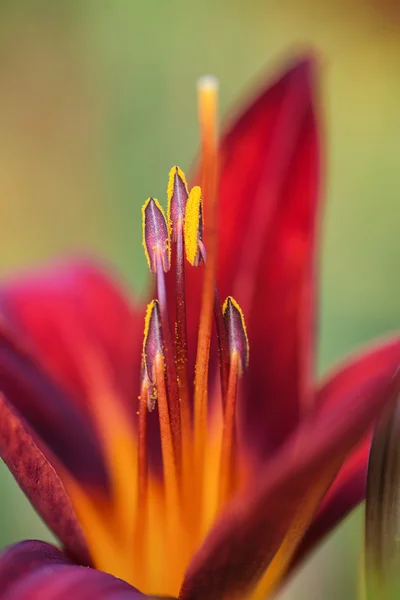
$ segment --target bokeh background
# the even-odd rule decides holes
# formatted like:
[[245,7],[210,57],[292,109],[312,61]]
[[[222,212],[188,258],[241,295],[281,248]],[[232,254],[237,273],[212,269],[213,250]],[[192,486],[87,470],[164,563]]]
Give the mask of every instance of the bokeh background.
[[[146,272],[140,244],[140,205],[149,194],[164,198],[168,170],[175,162],[188,169],[197,149],[195,81],[200,74],[213,72],[221,79],[221,107],[226,110],[245,89],[296,52],[312,48],[319,56],[321,72],[320,101],[325,131],[326,177],[320,285],[321,291],[319,353],[319,373],[359,344],[395,330],[400,324],[399,234],[400,206],[400,2],[396,0],[192,0],[112,0],[0,1],[0,264],[3,276],[53,257],[83,250],[110,261],[138,293],[145,288]],[[356,599],[362,531],[363,509],[357,510],[320,549],[282,595],[283,600]],[[4,467],[0,468],[0,545],[28,537],[51,538]]]

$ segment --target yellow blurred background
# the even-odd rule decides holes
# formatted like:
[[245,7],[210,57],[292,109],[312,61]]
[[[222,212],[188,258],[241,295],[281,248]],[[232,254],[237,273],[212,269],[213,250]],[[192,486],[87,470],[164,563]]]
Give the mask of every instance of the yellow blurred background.
[[[195,81],[199,75],[211,72],[220,77],[222,110],[226,109],[251,86],[296,52],[312,50],[319,57],[321,80],[319,93],[326,154],[325,181],[326,203],[322,231],[319,367],[321,372],[357,345],[397,329],[400,319],[399,238],[400,202],[400,0],[341,0],[209,0],[186,2],[179,0],[151,0],[0,1],[0,191],[1,240],[0,265],[4,276],[49,258],[81,251],[105,258],[120,271],[137,291],[144,290],[146,271],[140,243],[140,205],[150,194],[164,199],[168,170],[174,163],[188,169],[197,149]],[[335,533],[282,594],[284,600],[356,599],[363,514],[361,509]],[[0,545],[24,538],[51,538],[3,466],[0,472]]]

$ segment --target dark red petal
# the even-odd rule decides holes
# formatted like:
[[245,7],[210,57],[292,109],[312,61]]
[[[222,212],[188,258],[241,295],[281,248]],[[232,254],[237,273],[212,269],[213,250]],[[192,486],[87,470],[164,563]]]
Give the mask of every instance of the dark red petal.
[[52,378],[43,371],[15,338],[11,332],[0,326],[0,374],[1,390],[10,403],[26,421],[34,433],[75,477],[83,482],[98,487],[107,488],[107,475],[101,450],[93,427],[70,398]]
[[[329,533],[347,514],[365,498],[366,477],[370,440],[370,435],[365,439],[346,461],[326,496],[318,512],[296,554],[293,564],[297,564],[308,552],[312,550],[322,537]],[[400,338],[396,338],[365,353],[343,366],[327,379],[318,392],[318,403],[327,410],[336,404],[347,394],[355,392],[360,385],[369,378],[381,378],[382,382],[400,363]]]
[[45,565],[23,578],[4,593],[0,592],[0,600],[87,600],[91,598],[98,600],[161,600],[160,597],[148,596],[143,594],[124,581],[103,572],[76,566],[66,566],[60,565],[49,568]]
[[71,564],[68,558],[57,548],[45,542],[29,540],[17,543],[3,550],[0,555],[0,598],[2,599],[11,586],[21,578],[27,576],[32,572],[45,565],[48,569],[50,573],[55,566]]
[[[12,473],[19,485],[40,515],[69,552],[73,556],[82,564],[86,565],[90,563],[89,553],[84,535],[65,488],[56,471],[38,447],[29,432],[27,427],[4,398],[0,395],[0,455]],[[2,588],[0,575],[0,590]]]
[[[310,398],[314,340],[312,319],[314,288],[313,276],[315,219],[318,199],[319,162],[316,123],[313,105],[313,83],[312,64],[305,61],[296,64],[271,86],[264,90],[239,116],[223,139],[219,215],[219,249],[217,282],[222,297],[232,294],[242,307],[248,330],[251,358],[248,372],[244,379],[245,390],[242,408],[245,439],[261,458],[268,456],[295,427]],[[198,306],[199,283],[193,270],[188,273],[189,310],[191,323],[197,323],[191,308]],[[190,347],[194,345],[192,328],[189,332]],[[207,220],[207,206],[203,209]]]
[[88,260],[70,260],[10,281],[2,288],[2,306],[8,316],[17,322],[31,340],[42,362],[73,394],[75,400],[85,405],[86,383],[79,347],[74,346],[73,339],[64,339],[70,328],[72,337],[77,328],[84,338],[89,338],[93,346],[99,349],[108,362],[115,377],[115,381],[125,401],[130,404],[136,396],[140,370],[140,359],[143,328],[143,310],[134,311],[122,290],[110,276]]
[[349,392],[328,410],[322,410],[311,419],[305,421],[296,434],[271,461],[261,477],[256,478],[253,489],[232,504],[212,530],[190,564],[181,592],[181,600],[223,600],[241,598],[251,589],[271,563],[286,536],[290,534],[292,542],[286,545],[283,566],[288,566],[296,547],[320,501],[348,455],[367,432],[372,423],[386,403],[398,393],[400,382],[400,373],[385,380],[375,375],[361,383],[353,393]]
[[47,543],[36,541],[24,541],[9,547],[0,554],[0,600],[86,600],[91,597],[100,600],[142,600],[147,599],[160,600],[154,597],[145,596],[127,583],[103,572],[73,565],[61,551]]

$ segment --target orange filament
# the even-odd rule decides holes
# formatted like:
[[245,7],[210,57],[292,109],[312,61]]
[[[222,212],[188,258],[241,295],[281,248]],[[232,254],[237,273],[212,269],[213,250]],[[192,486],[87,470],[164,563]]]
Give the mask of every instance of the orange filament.
[[157,287],[158,297],[164,342],[164,354],[166,366],[167,377],[168,395],[169,399],[168,406],[171,427],[171,431],[175,460],[179,473],[181,466],[181,425],[180,402],[176,364],[174,359],[172,341],[169,322],[168,313],[164,271],[161,267],[161,257],[158,255],[157,259],[159,267],[157,270]]
[[158,402],[158,410],[160,426],[162,451],[163,467],[167,505],[171,508],[176,509],[179,503],[178,498],[178,473],[173,443],[171,422],[170,419],[167,393],[165,383],[165,371],[164,360],[161,354],[157,354],[155,362],[155,372]]
[[182,435],[185,435],[190,429],[189,385],[188,381],[187,362],[187,340],[186,317],[185,271],[185,256],[183,230],[182,223],[178,227],[177,237],[176,284],[176,358],[177,374],[181,405]]
[[186,315],[185,272],[185,250],[184,225],[187,202],[189,194],[185,175],[179,167],[175,166],[170,170],[167,191],[167,211],[168,225],[172,241],[176,243],[176,309],[175,332],[176,364],[176,369],[180,400],[181,420],[182,458],[184,473],[183,478],[186,479],[190,464],[189,455],[190,447],[188,436],[191,426],[188,373],[187,368],[187,338]]
[[148,404],[149,384],[146,375],[143,379],[139,401],[138,430],[137,436],[138,438],[138,511],[137,524],[139,528],[138,536],[143,543],[145,536],[145,526],[147,519],[147,512],[148,476],[147,453],[147,420]]
[[228,384],[225,403],[224,424],[222,442],[220,471],[220,484],[219,505],[220,509],[224,505],[231,495],[234,487],[235,459],[235,424],[236,410],[237,386],[239,371],[239,356],[237,351],[233,351],[231,355]]
[[195,466],[198,476],[200,489],[199,498],[201,493],[203,479],[202,474],[204,466],[204,452],[207,428],[207,398],[208,372],[214,297],[214,285],[216,269],[217,238],[216,231],[217,186],[218,170],[217,125],[217,86],[214,80],[207,78],[199,81],[199,116],[201,132],[201,149],[202,153],[201,166],[201,179],[204,202],[205,236],[208,252],[208,259],[205,267],[197,349],[194,394],[194,422]]
[[[165,498],[166,533],[169,540],[174,539],[177,546],[181,546],[180,533],[181,524],[180,519],[181,511],[178,484],[178,470],[175,458],[171,424],[169,413],[167,392],[165,384],[165,375],[164,360],[161,354],[157,354],[155,362],[155,370],[158,400],[158,410],[160,427],[163,467]],[[173,555],[169,557],[171,572],[166,574],[171,581],[170,585],[174,585],[174,579],[173,575],[175,563],[180,563],[179,557]],[[173,591],[176,593],[177,589]]]
[[191,473],[193,460],[191,442],[190,438],[191,434],[191,417],[187,357],[186,303],[185,284],[185,255],[183,231],[182,223],[179,223],[177,233],[176,276],[176,366],[180,398],[181,435],[182,453],[182,480],[183,484],[182,491],[185,500],[184,504],[186,507],[190,506],[190,498],[192,494],[191,479]]

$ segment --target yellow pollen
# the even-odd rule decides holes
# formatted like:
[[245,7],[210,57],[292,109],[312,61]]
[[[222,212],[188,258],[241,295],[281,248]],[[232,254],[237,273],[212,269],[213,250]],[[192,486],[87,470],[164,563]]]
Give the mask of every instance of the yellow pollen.
[[186,251],[186,257],[190,264],[197,266],[197,262],[199,251],[199,241],[202,241],[203,232],[202,213],[202,194],[200,186],[194,186],[190,192],[186,207],[184,230],[185,247]]
[[158,302],[157,300],[152,300],[147,306],[146,310],[145,319],[144,331],[143,348],[142,357],[143,355],[143,361],[145,358],[145,349],[148,338],[149,332],[150,323],[152,314],[155,307]]

